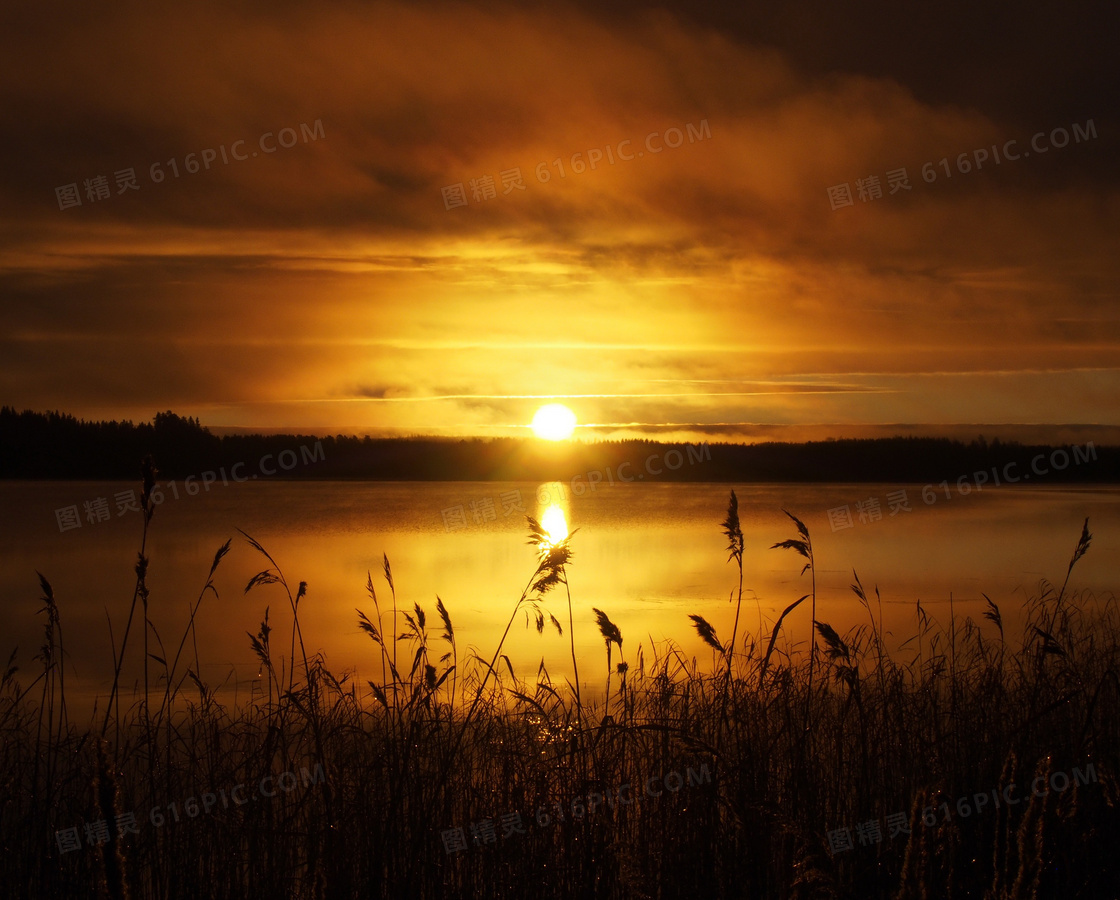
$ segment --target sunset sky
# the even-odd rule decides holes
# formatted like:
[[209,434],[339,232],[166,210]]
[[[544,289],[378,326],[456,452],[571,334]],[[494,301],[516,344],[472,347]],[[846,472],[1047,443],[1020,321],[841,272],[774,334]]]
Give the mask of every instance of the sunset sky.
[[[166,408],[216,427],[468,435],[524,434],[536,407],[557,398],[577,412],[580,437],[749,438],[887,432],[895,425],[1120,425],[1120,169],[1120,68],[1114,48],[1120,13],[1100,3],[977,10],[975,4],[781,3],[762,13],[740,0],[659,7],[635,3],[204,3],[157,10],[145,4],[14,3],[1,11],[0,289],[3,305],[0,403],[94,418],[146,419]],[[904,168],[910,189],[891,183]]]

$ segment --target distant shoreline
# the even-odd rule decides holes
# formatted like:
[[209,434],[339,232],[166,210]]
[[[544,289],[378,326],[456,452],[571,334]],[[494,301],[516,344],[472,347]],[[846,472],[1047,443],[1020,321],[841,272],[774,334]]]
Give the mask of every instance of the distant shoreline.
[[139,478],[141,461],[150,454],[162,480],[183,481],[189,493],[197,485],[240,483],[256,479],[447,482],[565,482],[574,486],[656,481],[723,483],[920,483],[977,486],[1009,484],[1120,484],[1120,447],[1098,444],[1030,445],[979,438],[968,443],[946,438],[908,437],[845,439],[799,443],[669,443],[647,440],[548,443],[532,438],[377,438],[345,436],[213,434],[196,421],[169,413],[158,414],[152,423],[83,422],[63,414],[18,413],[7,407],[0,410],[0,480],[125,481]]

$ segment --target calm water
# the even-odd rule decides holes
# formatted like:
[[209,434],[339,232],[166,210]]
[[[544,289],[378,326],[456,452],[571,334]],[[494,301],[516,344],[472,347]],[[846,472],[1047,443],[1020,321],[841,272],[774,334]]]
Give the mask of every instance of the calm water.
[[[603,609],[622,630],[626,660],[634,661],[638,645],[678,641],[687,656],[708,663],[712,653],[697,640],[687,614],[702,613],[727,640],[735,611],[728,599],[738,580],[720,529],[732,485],[639,483],[604,486],[578,497],[555,485],[488,483],[248,483],[175,499],[170,492],[156,512],[149,536],[151,616],[169,654],[173,654],[217,548],[231,536],[235,544],[214,578],[219,597],[205,596],[197,621],[202,678],[246,696],[259,670],[245,632],[256,633],[266,606],[270,606],[275,655],[288,653],[291,616],[286,596],[278,585],[243,591],[250,577],[269,565],[237,532],[238,527],[256,538],[278,562],[292,587],[305,580],[309,591],[300,611],[308,653],[322,649],[334,674],[381,680],[376,647],[357,629],[355,607],[375,616],[364,586],[370,570],[384,612],[392,598],[381,574],[383,553],[391,562],[400,608],[419,603],[428,615],[433,660],[445,652],[435,608],[437,594],[451,611],[462,663],[469,648],[488,659],[535,564],[523,517],[558,505],[574,535],[569,573],[581,680],[599,686],[606,660],[591,607]],[[1120,488],[994,489],[923,503],[921,485],[736,485],[746,543],[742,628],[758,633],[759,611],[769,624],[811,585],[795,553],[769,546],[796,534],[782,507],[800,516],[811,530],[817,558],[818,618],[843,631],[867,619],[849,588],[854,567],[868,590],[880,586],[885,626],[897,647],[913,633],[917,598],[937,619],[948,620],[950,591],[957,613],[979,620],[984,592],[1000,605],[1009,624],[1043,577],[1060,584],[1085,516],[1089,516],[1094,546],[1076,568],[1071,586],[1108,597],[1120,581]],[[116,496],[134,483],[0,483],[3,515],[0,584],[0,652],[16,648],[25,685],[31,679],[42,634],[37,570],[47,576],[59,602],[68,656],[67,685],[90,697],[112,683],[108,611],[119,644],[132,596],[142,520],[138,512],[121,511]],[[566,596],[549,593],[546,605],[564,625],[564,637],[515,623],[506,647],[519,677],[533,678],[542,659],[555,681],[571,675]],[[808,601],[788,618],[783,631],[795,643],[810,639]],[[833,531],[828,511],[848,505],[853,526]],[[76,505],[82,525],[61,530],[56,510]],[[881,518],[860,521],[857,503],[877,498]],[[887,494],[905,489],[910,509],[891,512]],[[101,497],[108,520],[91,522]]]

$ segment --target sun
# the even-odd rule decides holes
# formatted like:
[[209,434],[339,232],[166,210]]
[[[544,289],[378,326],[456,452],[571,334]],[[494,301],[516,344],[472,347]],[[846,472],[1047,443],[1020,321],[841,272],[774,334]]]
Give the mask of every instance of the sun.
[[576,416],[566,405],[554,403],[545,405],[538,409],[531,423],[531,427],[537,437],[547,440],[556,441],[565,440],[572,436],[577,421]]

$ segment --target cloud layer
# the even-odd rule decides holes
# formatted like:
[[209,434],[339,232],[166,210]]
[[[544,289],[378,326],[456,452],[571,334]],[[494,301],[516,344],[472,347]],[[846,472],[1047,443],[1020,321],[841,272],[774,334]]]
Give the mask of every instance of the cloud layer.
[[[718,424],[1119,423],[1115,98],[1078,80],[1084,64],[1059,31],[1043,69],[1031,57],[1045,23],[1020,19],[1022,55],[1003,59],[1005,86],[962,36],[961,67],[990,76],[970,94],[966,82],[940,84],[894,47],[853,66],[839,51],[819,53],[783,19],[745,21],[717,4],[682,15],[638,9],[607,16],[575,5],[533,9],[435,3],[156,10],[126,5],[109,12],[75,6],[53,22],[27,4],[5,12],[0,277],[5,308],[0,398],[17,406],[140,418],[169,407],[216,425],[361,427],[380,432],[501,433],[526,424],[541,397],[563,396],[597,434],[714,427]],[[1008,67],[1045,81],[1032,113]],[[61,209],[57,189],[73,184],[83,204]],[[117,174],[131,168],[138,189],[120,189]],[[836,209],[836,187],[846,183],[853,201]],[[888,183],[903,168],[910,189]]]

